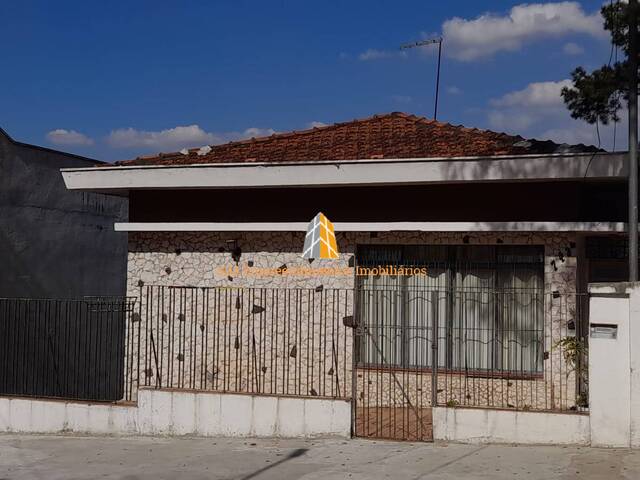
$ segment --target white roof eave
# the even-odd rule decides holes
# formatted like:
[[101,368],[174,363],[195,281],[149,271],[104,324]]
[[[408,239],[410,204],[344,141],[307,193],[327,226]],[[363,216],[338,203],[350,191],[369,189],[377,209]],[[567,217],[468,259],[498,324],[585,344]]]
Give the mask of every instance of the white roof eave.
[[[621,222],[548,222],[541,221],[537,222],[334,222],[336,232],[380,232],[403,231],[439,232],[579,232],[602,233],[620,233],[626,231],[626,224]],[[309,222],[130,222],[128,223],[115,223],[115,230],[129,232],[242,232],[253,231],[258,232],[269,231],[306,232]]]
[[294,187],[400,185],[440,183],[536,181],[554,181],[588,179],[621,179],[627,176],[626,153],[599,153],[595,154],[564,154],[451,158],[362,160],[346,161],[268,163],[218,163],[214,164],[117,166],[84,168],[67,168],[61,170],[67,188],[73,190],[101,191],[105,192],[144,189],[251,188],[268,187]]

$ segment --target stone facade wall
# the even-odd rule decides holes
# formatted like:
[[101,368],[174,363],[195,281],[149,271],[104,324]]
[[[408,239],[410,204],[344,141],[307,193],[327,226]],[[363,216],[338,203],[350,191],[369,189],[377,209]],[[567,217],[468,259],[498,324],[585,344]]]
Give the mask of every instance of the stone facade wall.
[[[439,387],[444,378],[439,378],[438,403],[467,404],[540,409],[571,408],[575,403],[575,374],[566,363],[562,350],[553,344],[571,333],[566,324],[576,313],[576,275],[575,236],[571,234],[539,233],[428,233],[414,232],[374,233],[337,233],[339,259],[310,261],[300,258],[305,234],[301,232],[172,232],[156,233],[138,232],[129,235],[128,294],[138,298],[149,285],[191,287],[223,287],[231,292],[241,292],[237,288],[251,287],[272,296],[275,289],[303,289],[299,303],[282,299],[242,302],[224,313],[209,300],[204,311],[174,296],[173,305],[158,306],[142,311],[137,333],[130,332],[130,339],[137,335],[149,339],[150,331],[155,331],[155,351],[140,351],[143,366],[129,365],[128,374],[132,384],[155,385],[162,376],[164,384],[177,382],[180,388],[223,389],[227,391],[256,391],[257,384],[264,393],[307,395],[337,394],[325,388],[335,384],[335,371],[343,371],[340,396],[351,396],[351,356],[354,332],[341,321],[353,314],[352,301],[332,316],[330,332],[322,325],[319,295],[329,296],[329,292],[351,292],[354,287],[353,260],[357,244],[510,245],[543,245],[545,249],[544,279],[546,292],[555,292],[562,301],[545,305],[545,344],[544,379],[510,381],[473,378],[471,382],[464,376],[450,377],[447,389]],[[364,379],[359,369],[356,396],[371,396],[371,387],[391,405],[403,405],[407,397],[430,398],[431,381],[416,373],[406,384],[427,385],[398,398],[398,382],[391,378]],[[160,371],[151,360],[153,355],[165,358],[167,364],[181,354],[178,366],[200,381],[180,386],[180,372]],[[340,275],[295,275],[279,273],[265,275],[254,273],[287,266],[287,270],[337,268]],[[220,352],[205,357],[189,351],[212,351],[214,343]],[[335,356],[334,334],[345,352]],[[267,312],[253,315],[250,308],[267,306]],[[291,323],[291,311],[295,311],[295,327]],[[252,321],[251,334],[246,328]],[[268,353],[256,356],[256,351]]]
[[560,233],[507,233],[409,232],[369,233],[337,232],[337,241],[341,254],[338,260],[316,260],[311,264],[301,257],[304,236],[304,232],[136,232],[129,234],[128,277],[128,295],[138,296],[138,282],[155,285],[204,286],[234,286],[300,288],[314,288],[321,284],[326,288],[354,288],[353,274],[336,277],[278,275],[272,276],[230,276],[222,272],[221,268],[236,266],[230,251],[235,243],[242,249],[238,265],[247,271],[252,268],[305,267],[328,267],[347,268],[358,244],[397,244],[470,245],[543,245],[545,249],[545,291],[575,292],[577,263],[575,255],[575,235]]
[[[439,371],[437,375],[437,405],[453,407],[478,406],[490,408],[551,411],[579,411],[583,410],[576,402],[573,377],[562,377],[562,381],[554,381],[553,371],[549,365],[542,376],[535,378],[502,377],[490,378],[479,376],[469,376],[456,372]],[[431,372],[383,371],[370,368],[358,368],[356,384],[357,388],[357,405],[362,408],[375,410],[381,407],[410,408],[424,408],[432,405],[433,377]]]
[[293,396],[311,396],[337,398],[347,398],[351,396],[352,329],[343,324],[343,318],[353,315],[353,290],[341,289],[202,288],[142,286],[138,289],[143,295],[128,331],[127,396],[133,400],[138,386]]

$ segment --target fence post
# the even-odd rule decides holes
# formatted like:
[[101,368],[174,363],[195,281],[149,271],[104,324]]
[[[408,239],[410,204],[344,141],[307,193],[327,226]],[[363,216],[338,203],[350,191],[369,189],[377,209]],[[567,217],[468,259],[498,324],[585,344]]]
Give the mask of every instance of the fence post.
[[361,326],[359,320],[359,311],[360,291],[357,287],[352,290],[353,298],[353,312],[352,310],[353,319],[351,333],[352,337],[351,352],[351,437],[356,436],[359,432],[357,431],[356,416],[358,404],[357,401],[357,375],[358,351],[360,338]]
[[431,291],[432,300],[431,298],[432,310],[432,321],[431,362],[432,366],[431,385],[431,406],[433,407],[437,406],[438,386],[438,320],[439,316],[438,305],[438,290]]
[[623,283],[617,284],[590,284],[590,320],[589,357],[589,398],[591,438],[591,445],[601,447],[630,447],[632,435],[631,425],[632,421],[631,414],[632,409],[630,337],[631,318],[630,314],[631,306],[628,285],[636,285]]

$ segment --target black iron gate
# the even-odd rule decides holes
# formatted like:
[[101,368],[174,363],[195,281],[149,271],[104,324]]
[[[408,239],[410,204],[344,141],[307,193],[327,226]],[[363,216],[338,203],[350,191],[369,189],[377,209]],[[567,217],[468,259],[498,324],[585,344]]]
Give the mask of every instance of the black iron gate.
[[[403,289],[371,289],[359,288],[357,298],[358,319],[355,334],[354,430],[355,436],[400,440],[433,441],[432,408],[435,403],[437,373],[428,367],[433,364],[437,370],[438,346],[436,339],[437,326],[438,292],[420,292]],[[420,321],[411,324],[406,319],[412,312],[420,315]]]
[[536,411],[558,411],[582,413],[588,410],[586,311],[588,296],[574,293],[546,292],[534,289],[489,289],[479,288],[457,289],[361,287],[357,290],[354,378],[354,432],[356,436],[391,439],[428,441],[432,439],[432,407],[474,407]]

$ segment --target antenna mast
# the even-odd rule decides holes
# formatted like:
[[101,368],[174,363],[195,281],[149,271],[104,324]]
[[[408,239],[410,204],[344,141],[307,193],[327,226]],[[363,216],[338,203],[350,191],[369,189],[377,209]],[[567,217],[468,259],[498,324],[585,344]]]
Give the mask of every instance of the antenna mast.
[[443,41],[442,36],[437,38],[429,39],[425,40],[401,45],[400,48],[402,50],[426,46],[436,44],[438,44],[438,52],[437,71],[436,84],[435,99],[434,116],[434,120],[437,120],[438,107],[439,91],[442,47]]

